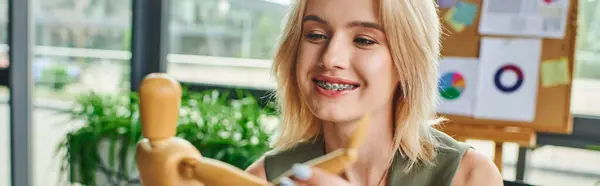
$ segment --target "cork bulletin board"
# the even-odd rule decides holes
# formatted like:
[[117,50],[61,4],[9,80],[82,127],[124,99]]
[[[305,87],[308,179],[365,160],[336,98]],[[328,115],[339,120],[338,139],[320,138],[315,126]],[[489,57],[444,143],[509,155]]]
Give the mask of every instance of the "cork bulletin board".
[[[538,38],[542,39],[541,55],[539,63],[539,77],[535,101],[535,112],[533,122],[528,122],[494,119],[484,119],[471,116],[445,114],[439,113],[450,120],[449,125],[470,125],[493,126],[504,126],[528,128],[537,132],[570,133],[572,129],[572,119],[570,108],[571,89],[575,55],[577,24],[578,0],[569,0],[568,5],[566,24],[564,37],[559,38],[517,36],[489,35],[484,35],[480,34],[479,29],[482,10],[483,0],[461,0],[476,6],[477,11],[470,25],[459,28],[445,20],[450,16],[449,11],[456,11],[452,8],[439,6],[439,15],[443,24],[442,57],[463,57],[478,58],[480,54],[481,39],[484,37],[501,38]],[[545,69],[542,64],[550,61],[554,61],[562,58],[566,63],[568,75],[568,81],[550,86],[546,85],[542,76]],[[556,0],[538,0],[541,1],[558,1]],[[451,2],[460,2],[460,0],[455,0]]]

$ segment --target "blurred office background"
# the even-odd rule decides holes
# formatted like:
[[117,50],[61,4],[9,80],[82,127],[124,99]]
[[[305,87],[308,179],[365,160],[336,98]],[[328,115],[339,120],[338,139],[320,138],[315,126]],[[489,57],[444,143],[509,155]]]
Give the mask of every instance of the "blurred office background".
[[[73,115],[68,112],[81,95],[86,95],[92,91],[105,95],[118,95],[130,91],[132,72],[141,67],[132,66],[132,39],[137,35],[131,25],[135,24],[134,14],[141,5],[135,6],[131,0],[29,0],[31,28],[34,36],[31,47],[32,100],[29,140],[29,158],[30,184],[37,186],[58,185],[68,185],[69,175],[61,173],[79,170],[75,169],[61,170],[64,155],[56,151],[68,132],[76,129],[82,125],[65,125]],[[161,25],[167,27],[162,33],[167,42],[165,71],[192,89],[199,90],[211,90],[245,89],[259,95],[274,87],[269,72],[271,56],[289,0],[174,0],[166,1],[168,9],[162,11],[169,18]],[[535,149],[521,149],[515,144],[504,145],[504,179],[509,180],[522,180],[533,185],[568,185],[587,186],[600,185],[600,149],[592,150],[600,145],[600,0],[579,0],[579,26],[572,94],[572,113],[576,116],[575,129],[588,131],[587,135],[553,135],[541,136],[537,139],[544,143]],[[9,60],[8,31],[10,7],[8,0],[0,0],[0,104],[0,177],[0,185],[11,185],[10,111],[7,68],[14,64]],[[475,147],[493,157],[493,142],[470,140]],[[99,170],[96,177],[100,180],[104,172]],[[524,166],[518,166],[519,159],[526,162]],[[160,14],[152,18],[162,18]],[[135,175],[128,177],[135,179]]]

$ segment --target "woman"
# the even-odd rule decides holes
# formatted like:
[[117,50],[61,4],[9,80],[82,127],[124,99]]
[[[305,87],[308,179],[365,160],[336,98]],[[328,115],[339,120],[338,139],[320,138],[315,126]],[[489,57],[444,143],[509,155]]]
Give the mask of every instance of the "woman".
[[[282,111],[282,129],[275,142],[276,151],[265,155],[248,168],[247,172],[271,181],[289,169],[294,170],[295,176],[281,180],[283,185],[317,185],[322,186],[366,185],[371,186],[394,185],[502,185],[502,179],[497,168],[488,158],[431,127],[442,120],[435,118],[437,91],[437,65],[440,49],[440,25],[434,0],[299,0],[291,5],[291,9],[274,62],[274,72],[278,86],[278,96]],[[349,137],[361,117],[367,113],[371,116],[368,136],[359,150],[359,159],[347,169],[343,177],[326,173],[316,168],[311,168],[301,164],[306,161],[346,146]]]

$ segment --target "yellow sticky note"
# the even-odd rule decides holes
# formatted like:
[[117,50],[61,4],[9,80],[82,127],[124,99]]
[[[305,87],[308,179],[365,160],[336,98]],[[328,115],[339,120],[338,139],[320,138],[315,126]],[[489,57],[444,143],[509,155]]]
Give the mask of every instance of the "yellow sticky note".
[[560,85],[565,85],[570,83],[568,60],[566,57],[562,57],[559,59],[553,60],[549,60],[542,62],[541,68],[542,82],[542,87],[550,87]]
[[454,19],[452,18],[456,11],[456,8],[454,7],[447,11],[444,17],[445,22],[449,24],[451,28],[457,32],[461,32],[464,30],[465,26],[464,24],[454,21]]

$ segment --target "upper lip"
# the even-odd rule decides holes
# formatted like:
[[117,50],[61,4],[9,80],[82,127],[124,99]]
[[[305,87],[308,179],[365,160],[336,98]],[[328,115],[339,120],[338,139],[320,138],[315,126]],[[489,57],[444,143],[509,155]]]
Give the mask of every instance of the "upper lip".
[[320,75],[314,77],[315,80],[324,81],[330,83],[347,84],[354,85],[358,86],[359,84],[359,83],[354,81],[343,78],[330,76]]

